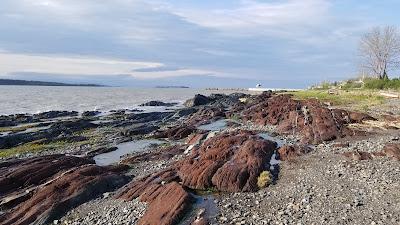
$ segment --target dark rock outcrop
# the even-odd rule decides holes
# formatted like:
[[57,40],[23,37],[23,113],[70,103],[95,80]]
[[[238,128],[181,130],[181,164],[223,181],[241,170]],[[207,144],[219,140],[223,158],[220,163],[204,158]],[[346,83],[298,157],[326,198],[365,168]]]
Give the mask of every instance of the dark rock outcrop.
[[151,101],[138,105],[141,106],[162,106],[169,107],[177,105],[179,103],[166,103],[159,101]]
[[77,120],[73,121],[62,121],[54,123],[51,127],[45,130],[40,130],[35,132],[25,133],[21,133],[11,134],[4,137],[0,137],[0,149],[15,147],[15,146],[29,142],[36,141],[34,140],[44,139],[48,141],[51,141],[57,138],[61,138],[58,136],[62,135],[64,138],[69,135],[73,135],[74,132],[82,131],[83,130],[97,127],[98,125],[94,124],[89,121],[85,120]]
[[74,111],[47,111],[49,112],[44,112],[36,114],[33,115],[33,118],[38,119],[51,119],[61,117],[73,116],[77,116],[78,114],[78,112]]
[[211,99],[205,96],[200,94],[196,94],[194,98],[188,100],[183,104],[187,107],[192,107],[196,106],[205,105],[209,103],[210,103]]
[[82,113],[82,116],[85,117],[93,117],[100,114],[102,112],[98,111],[86,111]]
[[187,137],[191,134],[195,132],[197,130],[194,126],[190,126],[183,125],[179,126],[178,126],[170,128],[169,129],[157,132],[154,136],[157,138],[167,138],[173,140],[179,140]]
[[150,133],[159,129],[159,128],[160,127],[149,124],[143,124],[135,127],[127,128],[121,131],[121,135],[127,137],[135,135],[145,135]]

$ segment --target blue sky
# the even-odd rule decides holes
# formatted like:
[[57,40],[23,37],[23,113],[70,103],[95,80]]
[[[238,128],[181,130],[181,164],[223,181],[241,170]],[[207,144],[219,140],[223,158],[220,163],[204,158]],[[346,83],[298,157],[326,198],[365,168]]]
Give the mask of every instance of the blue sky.
[[1,0],[0,8],[0,77],[64,81],[92,82],[129,86],[146,86],[178,83],[182,85],[197,86],[247,86],[259,83],[271,87],[303,87],[324,80],[337,80],[357,75],[357,44],[360,36],[372,27],[382,25],[398,25],[400,2],[392,0],[381,1],[331,0],[266,0],[262,1],[248,0],[190,1],[184,0],[26,0]]

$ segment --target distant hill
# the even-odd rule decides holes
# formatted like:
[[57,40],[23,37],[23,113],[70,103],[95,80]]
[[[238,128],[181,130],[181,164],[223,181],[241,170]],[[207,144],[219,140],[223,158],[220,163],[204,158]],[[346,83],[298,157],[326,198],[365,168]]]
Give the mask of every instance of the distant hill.
[[34,86],[76,86],[95,87],[102,87],[105,85],[89,84],[72,84],[56,82],[52,82],[36,81],[21,80],[7,79],[0,79],[0,85],[15,85]]

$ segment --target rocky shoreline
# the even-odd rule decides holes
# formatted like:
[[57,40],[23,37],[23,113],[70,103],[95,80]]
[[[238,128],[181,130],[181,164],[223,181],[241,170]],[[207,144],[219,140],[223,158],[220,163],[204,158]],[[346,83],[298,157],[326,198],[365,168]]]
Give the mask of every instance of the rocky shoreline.
[[54,111],[31,115],[20,114],[0,117],[0,225],[23,224],[205,224],[400,224],[400,218],[400,144],[398,127],[400,118],[396,111],[369,115],[347,109],[340,109],[315,100],[296,100],[290,95],[265,92],[259,95],[237,94],[214,94],[209,96],[197,95],[178,108],[176,104],[151,101],[142,105],[160,107],[159,111],[149,112],[137,110],[117,110],[105,113],[95,111],[82,113],[74,112]]

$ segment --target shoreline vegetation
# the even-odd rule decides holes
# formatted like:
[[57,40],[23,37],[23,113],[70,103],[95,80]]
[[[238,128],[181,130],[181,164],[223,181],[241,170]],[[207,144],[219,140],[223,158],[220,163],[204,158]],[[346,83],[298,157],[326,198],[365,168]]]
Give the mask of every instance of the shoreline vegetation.
[[30,86],[70,86],[89,87],[106,87],[105,85],[91,84],[75,84],[56,82],[52,82],[36,81],[24,80],[4,79],[0,79],[0,85],[11,85]]

